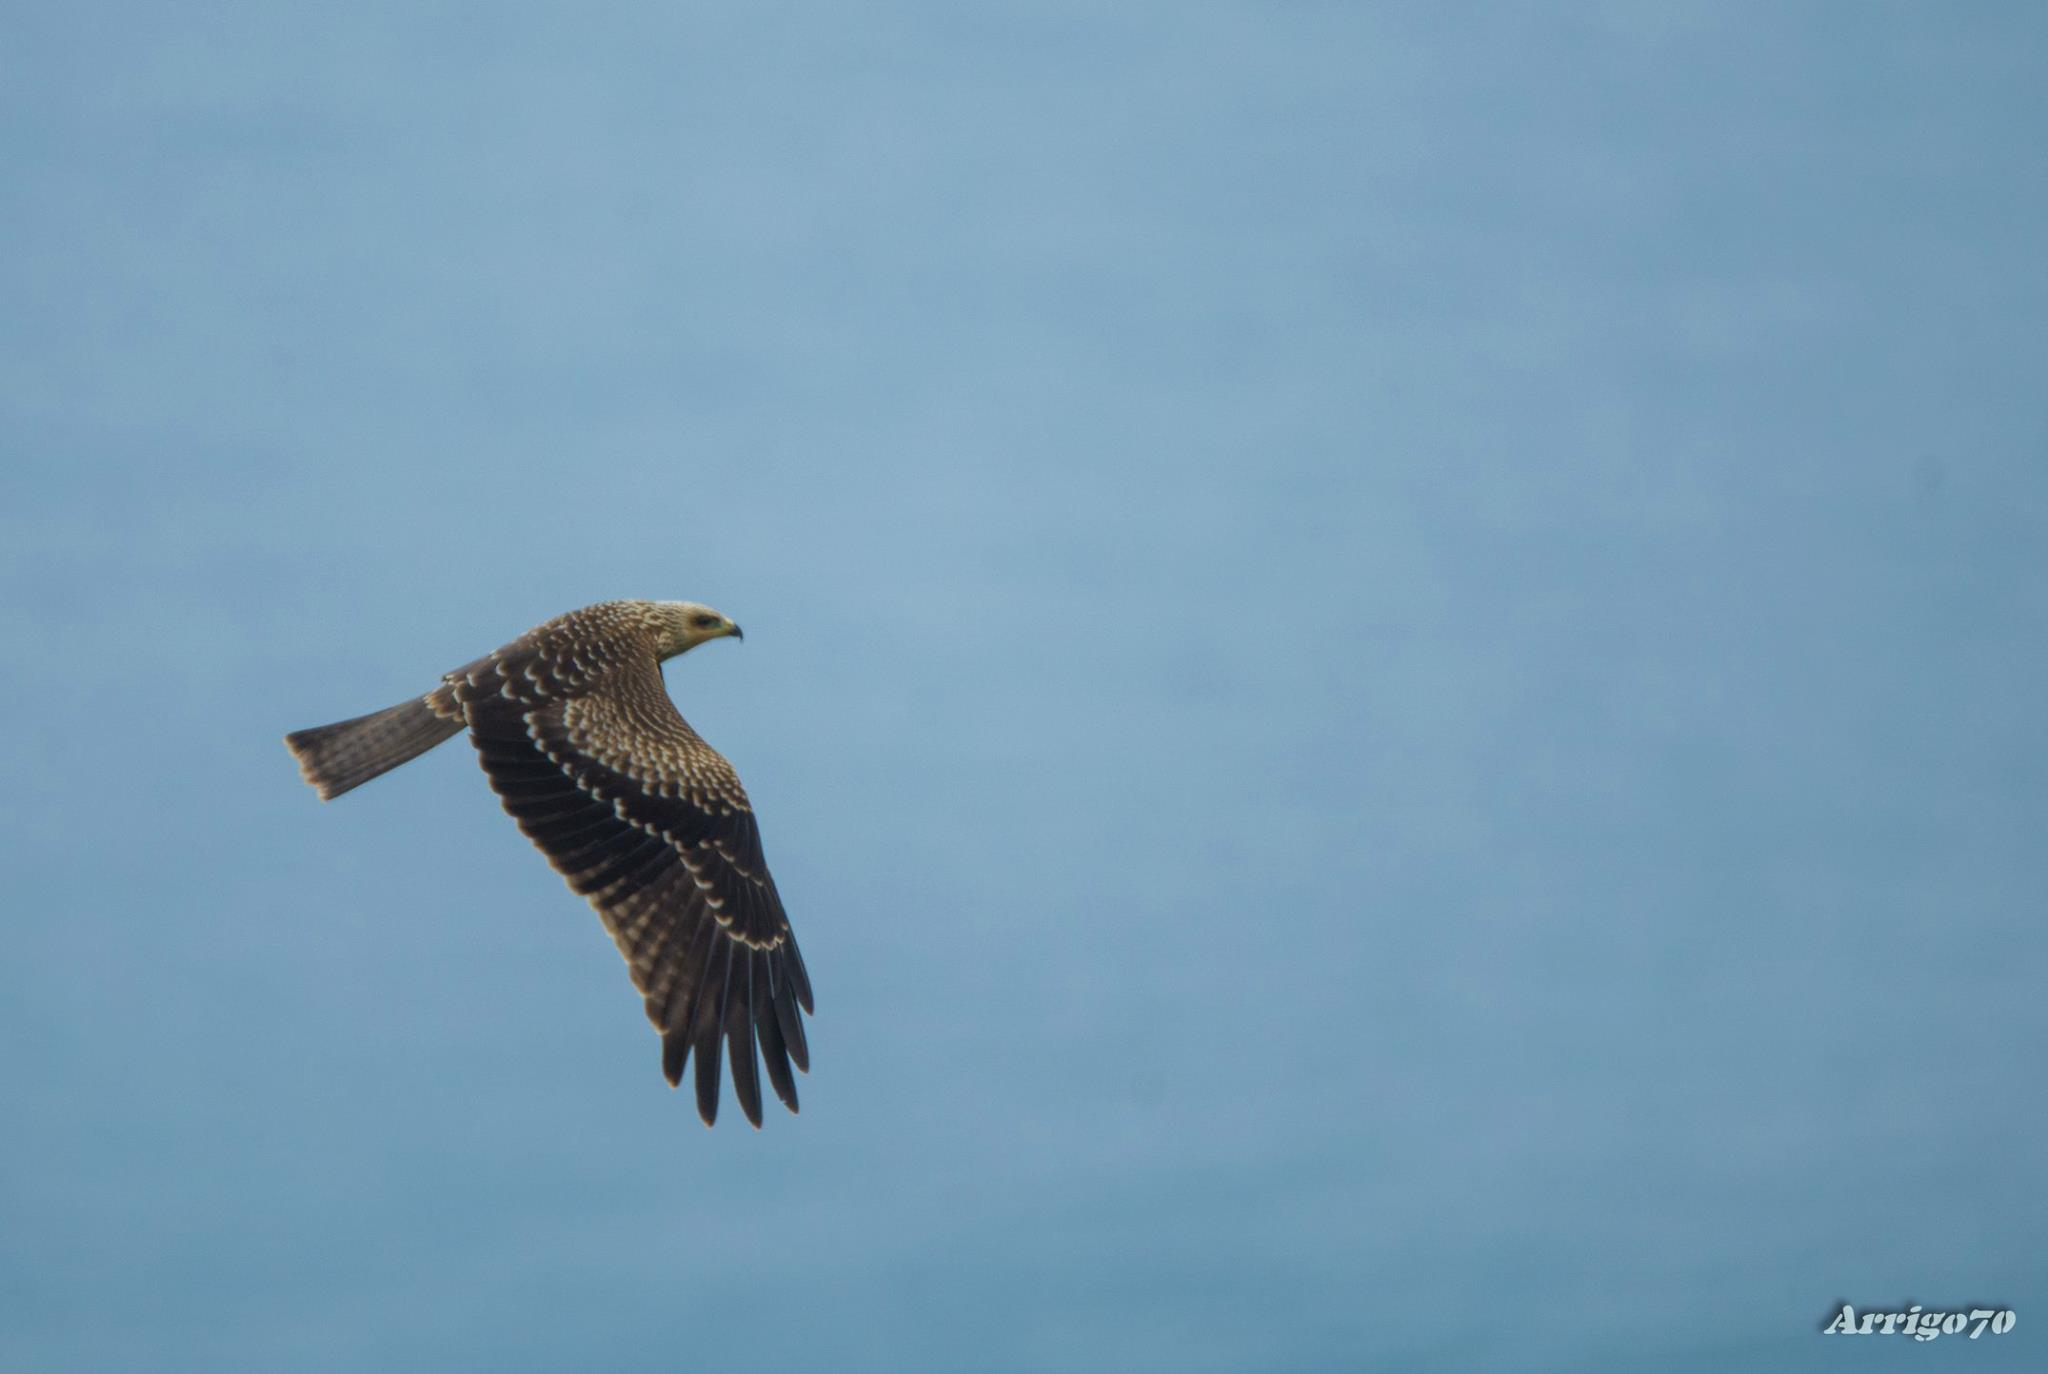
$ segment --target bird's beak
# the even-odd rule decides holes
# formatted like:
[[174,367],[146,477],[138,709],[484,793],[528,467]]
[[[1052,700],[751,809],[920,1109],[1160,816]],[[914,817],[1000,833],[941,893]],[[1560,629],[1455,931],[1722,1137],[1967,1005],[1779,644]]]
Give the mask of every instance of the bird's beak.
[[735,622],[728,621],[728,634],[737,640],[743,641],[744,637],[741,627]]

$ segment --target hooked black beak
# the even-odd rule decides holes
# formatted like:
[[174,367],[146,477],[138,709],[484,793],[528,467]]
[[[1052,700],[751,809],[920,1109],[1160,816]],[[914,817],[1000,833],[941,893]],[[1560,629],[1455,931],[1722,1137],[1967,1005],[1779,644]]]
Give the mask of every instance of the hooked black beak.
[[735,622],[728,622],[730,625],[729,633],[732,638],[743,641],[744,637],[743,632],[739,625]]

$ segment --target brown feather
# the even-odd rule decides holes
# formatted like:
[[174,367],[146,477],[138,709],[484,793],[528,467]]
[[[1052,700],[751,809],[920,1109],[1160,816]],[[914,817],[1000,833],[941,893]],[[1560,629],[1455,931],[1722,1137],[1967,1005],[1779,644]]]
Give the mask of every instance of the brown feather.
[[682,603],[608,602],[564,615],[446,676],[432,693],[383,712],[286,737],[306,776],[326,796],[338,795],[467,728],[479,761],[502,805],[573,889],[588,899],[611,932],[662,1042],[663,1076],[678,1086],[692,1052],[697,1056],[695,1091],[700,1116],[711,1125],[718,1109],[721,1047],[730,1059],[735,1096],[752,1124],[762,1123],[760,1073],[791,1112],[798,1107],[792,1068],[809,1070],[803,1016],[813,1008],[809,981],[765,859],[750,803],[734,770],[677,712],[663,684],[660,660],[705,636],[677,637]]

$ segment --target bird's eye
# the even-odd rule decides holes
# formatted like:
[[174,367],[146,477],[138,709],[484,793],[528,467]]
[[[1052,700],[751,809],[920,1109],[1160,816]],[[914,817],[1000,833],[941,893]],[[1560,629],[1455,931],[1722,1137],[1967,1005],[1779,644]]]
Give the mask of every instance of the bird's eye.
[[705,614],[700,614],[694,617],[693,622],[696,627],[702,629],[713,628],[720,624],[720,619],[717,615]]

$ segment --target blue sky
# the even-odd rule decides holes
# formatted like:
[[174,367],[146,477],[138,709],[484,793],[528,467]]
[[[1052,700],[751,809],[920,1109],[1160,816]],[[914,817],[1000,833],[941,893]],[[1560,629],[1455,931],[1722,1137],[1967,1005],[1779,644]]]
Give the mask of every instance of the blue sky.
[[[2036,1368],[2043,1262],[2048,637],[2044,18],[2038,7],[1303,4],[14,7],[0,43],[0,669],[13,716],[0,842],[10,879],[0,990],[0,1365],[55,1370],[726,1368],[1166,1370]],[[671,692],[745,776],[819,993],[802,1116],[706,1131],[660,1080],[658,1049],[608,938],[503,817],[459,743],[324,808],[299,781],[278,735],[391,703],[558,610],[619,595],[706,600],[749,630],[670,665]],[[1839,1302],[2014,1307],[2013,1335],[1923,1348],[1815,1334]]]

